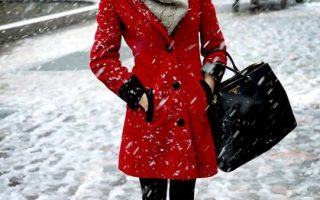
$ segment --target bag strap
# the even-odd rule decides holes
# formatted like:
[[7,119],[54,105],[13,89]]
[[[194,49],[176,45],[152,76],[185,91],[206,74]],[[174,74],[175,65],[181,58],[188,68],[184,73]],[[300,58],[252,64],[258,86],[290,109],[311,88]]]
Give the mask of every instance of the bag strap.
[[249,79],[247,80],[252,80],[251,77],[241,74],[239,69],[237,67],[231,55],[225,50],[217,48],[218,49],[215,49],[211,52],[221,52],[225,53],[231,62],[233,67],[233,68],[230,67],[226,65],[222,65],[227,69],[228,69],[233,72],[244,78]]
[[[211,52],[221,52],[225,53],[231,62],[232,63],[233,69],[230,69],[231,71],[235,71],[239,72],[240,71],[236,66],[234,61],[230,54],[225,50],[217,48],[218,49],[215,49]],[[231,67],[225,66],[229,69],[229,68]]]

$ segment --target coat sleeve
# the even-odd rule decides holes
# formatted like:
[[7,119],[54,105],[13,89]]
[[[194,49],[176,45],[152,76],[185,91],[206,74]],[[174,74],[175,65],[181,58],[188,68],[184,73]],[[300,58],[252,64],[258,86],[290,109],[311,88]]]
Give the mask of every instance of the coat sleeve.
[[139,107],[139,101],[145,91],[145,88],[136,75],[129,71],[127,67],[123,66],[120,60],[120,55],[119,50],[121,46],[121,40],[122,32],[121,21],[114,9],[111,0],[100,0],[97,15],[96,14],[97,28],[94,37],[94,42],[91,48],[89,65],[91,70],[98,79],[109,89],[127,103],[130,108],[135,109]]
[[[225,53],[221,52],[213,52],[217,49],[226,50],[226,46],[224,38],[217,19],[216,14],[215,8],[211,0],[200,0],[201,4],[200,27],[201,53],[203,57],[203,68],[211,68],[207,66],[216,63],[221,63],[225,65],[227,64],[227,58]],[[222,75],[220,72],[220,77],[217,78],[221,80],[224,71],[223,69]]]

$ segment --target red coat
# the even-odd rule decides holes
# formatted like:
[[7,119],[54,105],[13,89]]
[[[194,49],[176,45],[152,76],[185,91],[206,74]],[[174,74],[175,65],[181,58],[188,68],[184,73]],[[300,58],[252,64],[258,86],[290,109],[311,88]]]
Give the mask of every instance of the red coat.
[[[187,179],[214,176],[218,171],[214,144],[206,111],[207,97],[205,91],[200,82],[203,78],[201,68],[204,63],[219,61],[226,64],[226,57],[223,53],[211,52],[216,48],[225,48],[224,39],[218,24],[214,7],[211,0],[189,0],[189,9],[186,15],[179,23],[171,35],[168,34],[165,28],[158,19],[140,0],[100,0],[97,18],[98,25],[95,35],[95,40],[90,53],[90,68],[97,78],[109,89],[127,103],[119,156],[118,168],[128,175],[139,177],[179,179]],[[134,58],[134,65],[131,72],[123,65],[119,59],[119,49],[121,45],[121,35],[132,51]],[[147,114],[138,103],[144,91],[148,93],[149,107]],[[204,58],[201,64],[200,53]]]

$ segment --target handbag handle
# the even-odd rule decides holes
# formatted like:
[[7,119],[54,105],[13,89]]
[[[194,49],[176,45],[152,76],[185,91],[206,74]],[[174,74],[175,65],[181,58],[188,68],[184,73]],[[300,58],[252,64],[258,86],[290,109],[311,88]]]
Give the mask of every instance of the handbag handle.
[[[230,54],[225,50],[220,49],[216,49],[212,51],[215,52],[221,52],[225,53],[231,62],[233,67],[234,68],[229,70],[234,71],[240,72],[238,71],[240,71],[236,66],[234,61]],[[231,67],[226,67],[229,68]]]
[[237,67],[233,59],[229,53],[225,50],[221,49],[216,49],[211,52],[224,52],[227,56],[231,62],[233,67],[233,68],[230,67],[226,65],[222,65],[227,69],[228,69],[233,72],[240,76],[249,80],[252,81],[251,77],[241,74],[240,70]]

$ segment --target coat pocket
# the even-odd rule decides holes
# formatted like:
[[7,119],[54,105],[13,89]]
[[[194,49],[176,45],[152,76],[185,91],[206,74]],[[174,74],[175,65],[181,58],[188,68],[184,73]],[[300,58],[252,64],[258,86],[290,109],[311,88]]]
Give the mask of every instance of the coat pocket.
[[135,119],[138,123],[142,123],[146,125],[154,127],[158,127],[162,126],[172,118],[171,116],[170,118],[169,112],[172,107],[173,100],[171,95],[167,94],[162,90],[158,90],[153,87],[148,87],[145,91],[147,98],[148,103],[148,107],[147,111],[144,110],[142,106],[141,106],[136,110],[130,109],[133,113],[135,115]]
[[150,88],[146,90],[146,94],[148,102],[148,108],[146,112],[145,120],[148,122],[152,122],[153,121],[154,113],[154,101],[153,88]]

